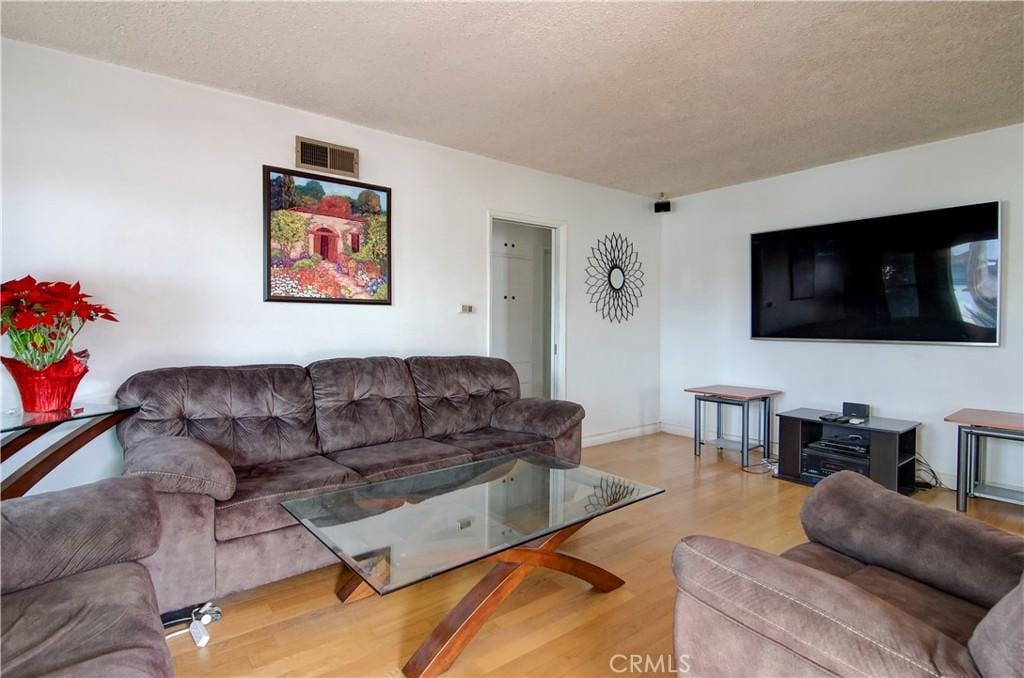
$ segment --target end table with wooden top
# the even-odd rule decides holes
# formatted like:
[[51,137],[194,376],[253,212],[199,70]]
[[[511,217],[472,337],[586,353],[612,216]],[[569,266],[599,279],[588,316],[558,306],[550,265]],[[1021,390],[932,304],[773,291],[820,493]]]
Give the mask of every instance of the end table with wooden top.
[[[765,461],[754,466],[770,465],[772,437],[772,397],[782,394],[780,390],[718,384],[714,385],[685,388],[685,392],[694,393],[695,405],[694,428],[694,454],[700,457],[702,444],[709,442],[719,449],[739,450],[741,454],[741,467],[745,470],[751,467],[749,456],[751,450],[761,448]],[[741,437],[738,443],[724,437],[723,405],[739,407],[742,412]],[[716,407],[716,438],[711,441],[704,441],[703,436],[703,404],[707,402],[714,403]],[[749,420],[750,405],[756,402],[760,403],[760,416],[758,424],[758,440],[750,441]]]
[[986,484],[980,480],[979,467],[983,460],[985,439],[1000,439],[1024,442],[1024,413],[966,408],[946,416],[944,420],[958,425],[957,468],[957,511],[966,511],[968,495],[1024,505],[1024,492]]

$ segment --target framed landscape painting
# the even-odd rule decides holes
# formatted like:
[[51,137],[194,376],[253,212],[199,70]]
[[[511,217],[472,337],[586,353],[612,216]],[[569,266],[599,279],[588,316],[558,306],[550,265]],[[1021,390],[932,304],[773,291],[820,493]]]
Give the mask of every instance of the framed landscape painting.
[[391,304],[393,289],[391,263],[391,188],[264,165],[264,301],[338,303]]

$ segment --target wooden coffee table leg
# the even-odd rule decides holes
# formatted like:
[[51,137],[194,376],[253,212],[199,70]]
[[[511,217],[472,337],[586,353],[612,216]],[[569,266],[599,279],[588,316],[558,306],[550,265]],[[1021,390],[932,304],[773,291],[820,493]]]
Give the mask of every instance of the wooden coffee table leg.
[[508,563],[517,563],[534,567],[544,567],[575,576],[588,582],[601,592],[608,592],[624,585],[624,580],[602,568],[589,562],[570,555],[557,552],[545,552],[528,549],[512,549],[491,558],[491,560]]
[[342,576],[336,595],[342,603],[350,603],[375,595],[374,589],[370,586],[360,577],[346,567],[342,568]]
[[610,591],[622,585],[623,580],[597,566],[573,556],[555,552],[557,547],[587,523],[585,522],[564,529],[527,546],[507,550],[489,558],[498,562],[445,617],[419,647],[403,668],[403,673],[410,678],[423,678],[441,675],[450,667],[486,621],[535,567],[547,567],[576,576],[589,582],[601,591]]

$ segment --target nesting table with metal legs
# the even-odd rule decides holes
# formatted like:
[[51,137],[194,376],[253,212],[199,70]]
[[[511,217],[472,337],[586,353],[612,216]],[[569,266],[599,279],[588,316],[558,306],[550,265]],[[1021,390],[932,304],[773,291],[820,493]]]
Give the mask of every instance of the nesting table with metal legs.
[[[718,449],[738,450],[741,454],[741,465],[744,470],[752,467],[749,457],[751,450],[761,448],[764,460],[770,460],[772,439],[772,398],[783,392],[778,390],[743,387],[719,384],[715,385],[686,388],[685,392],[694,393],[695,405],[694,428],[694,454],[700,457],[702,444],[713,444]],[[723,405],[739,407],[742,413],[741,434],[739,442],[724,438]],[[716,436],[714,440],[705,441],[703,435],[703,403],[714,403],[716,407]],[[758,438],[754,441],[750,439],[750,431],[749,416],[751,404],[759,402]],[[769,462],[763,461],[752,466],[766,466]]]
[[983,463],[984,441],[991,438],[1024,442],[1024,413],[971,409],[962,409],[945,417],[945,421],[958,424],[957,487],[957,511],[966,511],[968,496],[975,496],[1024,505],[1024,492],[985,484],[980,479],[979,466]]

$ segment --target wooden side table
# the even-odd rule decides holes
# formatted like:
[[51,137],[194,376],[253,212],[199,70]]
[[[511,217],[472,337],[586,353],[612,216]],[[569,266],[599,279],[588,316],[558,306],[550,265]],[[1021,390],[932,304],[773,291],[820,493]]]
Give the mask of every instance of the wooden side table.
[[[750,467],[749,458],[749,450],[761,448],[765,460],[770,459],[772,435],[772,398],[783,392],[779,390],[716,384],[715,385],[685,388],[685,392],[694,393],[695,405],[694,430],[694,454],[700,456],[703,439],[703,403],[710,402],[716,404],[716,438],[711,442],[718,449],[740,450],[741,454],[741,465],[744,470]],[[740,407],[742,414],[741,438],[739,443],[723,438],[723,405]],[[759,436],[756,442],[749,440],[749,415],[750,405],[755,402],[760,402]]]
[[987,485],[979,481],[978,474],[979,461],[983,459],[985,439],[993,438],[1024,442],[1024,413],[967,408],[959,410],[945,417],[945,421],[958,424],[957,469],[957,511],[966,511],[968,496],[975,496],[1024,505],[1024,492]]
[[61,463],[86,444],[136,412],[138,407],[127,407],[114,404],[73,403],[69,409],[45,413],[27,413],[20,410],[3,412],[0,433],[5,434],[0,442],[0,462],[5,462],[16,453],[62,423],[77,420],[87,422],[66,435],[42,451],[4,479],[0,488],[0,498],[7,499],[22,496]]

